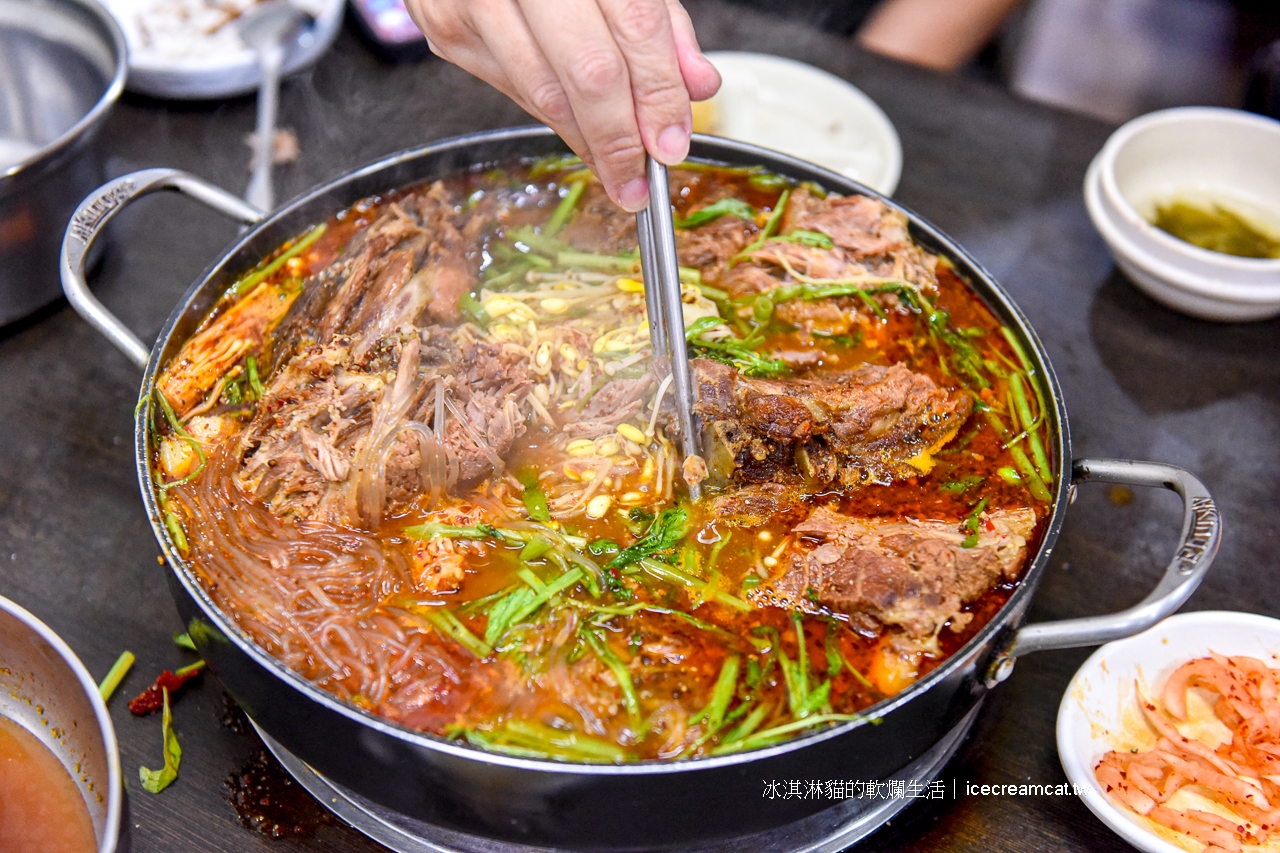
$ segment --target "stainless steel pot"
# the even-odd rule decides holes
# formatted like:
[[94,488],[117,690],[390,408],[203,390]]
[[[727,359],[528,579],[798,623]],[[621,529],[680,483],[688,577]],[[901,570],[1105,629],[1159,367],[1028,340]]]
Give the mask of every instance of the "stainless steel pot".
[[98,688],[81,661],[59,636],[33,614],[0,595],[0,715],[15,721],[49,748],[68,773],[82,795],[93,826],[98,853],[115,853],[120,838],[124,791],[117,740],[110,716]]
[[[63,246],[62,279],[71,303],[144,371],[135,435],[137,469],[155,534],[171,569],[170,582],[177,603],[211,668],[259,726],[313,768],[346,788],[404,814],[456,831],[528,845],[600,850],[654,850],[714,839],[735,838],[802,819],[829,804],[817,798],[763,799],[762,786],[770,780],[886,779],[924,754],[970,713],[990,689],[1009,675],[1017,656],[1034,651],[1096,644],[1140,632],[1178,608],[1197,587],[1217,550],[1220,514],[1202,483],[1182,469],[1156,463],[1116,460],[1077,460],[1066,469],[1070,446],[1062,395],[1043,348],[1025,318],[1005,293],[964,251],[919,217],[906,210],[916,239],[951,260],[1029,352],[1044,399],[1051,402],[1052,453],[1060,468],[1045,536],[1019,587],[996,617],[954,656],[911,688],[867,711],[869,721],[836,726],[769,748],[731,756],[617,766],[579,765],[499,756],[394,725],[339,701],[278,663],[237,630],[197,583],[165,529],[155,500],[147,426],[155,377],[230,283],[286,239],[366,196],[513,156],[539,156],[564,151],[563,144],[544,127],[493,132],[459,138],[387,158],[304,194],[269,217],[190,175],[170,170],[147,170],[114,180],[85,201],[72,220]],[[1180,546],[1156,588],[1141,604],[1107,616],[1021,626],[1027,607],[1048,564],[1074,485],[1094,481],[1161,487],[1176,491],[1186,503]],[[253,226],[186,292],[150,350],[90,296],[84,281],[83,256],[106,221],[129,200],[163,189],[175,189]],[[840,192],[872,195],[901,210],[899,205],[838,175],[777,153],[726,140],[695,137],[692,157],[738,164],[754,164]]]
[[0,0],[0,325],[25,316],[60,295],[56,270],[61,233],[79,201],[105,178],[101,160],[91,141],[124,86],[128,51],[123,33],[106,9],[95,0]]

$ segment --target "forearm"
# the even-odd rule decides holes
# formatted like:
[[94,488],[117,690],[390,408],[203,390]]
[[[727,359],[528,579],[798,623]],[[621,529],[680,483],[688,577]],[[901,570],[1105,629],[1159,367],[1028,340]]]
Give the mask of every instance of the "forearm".
[[884,0],[872,13],[856,34],[856,42],[870,50],[937,70],[953,70],[974,56],[996,32],[1007,15],[1022,0]]

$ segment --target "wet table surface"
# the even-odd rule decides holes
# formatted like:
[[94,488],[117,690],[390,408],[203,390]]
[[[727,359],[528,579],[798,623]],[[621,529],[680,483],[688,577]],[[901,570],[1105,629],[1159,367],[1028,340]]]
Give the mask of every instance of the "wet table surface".
[[[1182,317],[1146,299],[1116,272],[1082,205],[1081,186],[1086,166],[1111,129],[1101,123],[1024,102],[979,82],[920,71],[873,57],[812,29],[716,3],[690,3],[704,48],[754,50],[798,58],[850,80],[883,106],[902,139],[905,166],[896,198],[954,236],[1009,290],[1044,342],[1066,396],[1075,456],[1150,459],[1181,465],[1201,476],[1219,503],[1227,530],[1216,564],[1186,609],[1232,609],[1280,616],[1278,493],[1280,481],[1280,322],[1219,326]],[[62,302],[0,332],[0,590],[58,630],[98,677],[126,647],[139,658],[121,693],[135,695],[157,671],[191,662],[170,640],[180,624],[138,492],[131,433],[140,373]],[[914,802],[859,850],[1128,850],[1075,796],[968,795],[970,785],[1064,784],[1054,741],[1055,714],[1065,687],[1089,649],[1029,655],[990,697],[968,742],[942,774],[948,796]],[[390,152],[470,131],[527,123],[525,115],[498,93],[438,59],[392,66],[381,61],[348,29],[322,62],[284,82],[280,121],[300,138],[301,159],[278,170],[278,193],[286,198]],[[206,676],[174,708],[184,752],[180,779],[160,796],[141,791],[136,769],[161,761],[159,719],[132,717],[119,699],[111,704],[130,790],[127,820],[132,851],[383,850],[300,797],[301,837],[277,841],[241,824],[230,802],[235,775],[253,767],[261,742],[227,720],[227,701],[216,679]],[[1145,596],[1173,552],[1181,510],[1175,495],[1083,486],[1028,617],[1035,621],[1121,610]],[[184,291],[235,236],[235,226],[187,200],[163,194],[122,212],[94,281],[99,298],[149,342]],[[217,103],[167,103],[129,96],[112,113],[101,139],[110,177],[153,165],[183,168],[240,194],[248,178],[246,137],[255,123],[252,97]]]

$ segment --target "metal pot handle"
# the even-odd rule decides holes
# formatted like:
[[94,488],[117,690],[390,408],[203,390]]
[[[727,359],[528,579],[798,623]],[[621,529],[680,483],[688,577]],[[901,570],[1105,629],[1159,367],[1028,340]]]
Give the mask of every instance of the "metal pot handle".
[[1073,462],[1072,487],[1086,481],[1169,488],[1183,498],[1184,512],[1180,546],[1155,589],[1139,604],[1118,613],[1028,625],[1017,631],[1008,647],[993,660],[987,676],[988,686],[1002,681],[1010,675],[1017,656],[1036,651],[1095,645],[1134,635],[1148,629],[1180,607],[1196,589],[1213,561],[1221,538],[1221,518],[1213,499],[1201,481],[1184,469],[1168,464],[1128,460],[1080,459]]
[[172,189],[200,201],[217,211],[246,224],[253,224],[262,220],[265,214],[222,189],[190,174],[179,170],[158,168],[138,171],[113,180],[95,190],[80,205],[68,224],[61,250],[61,278],[64,291],[74,309],[140,368],[145,368],[150,350],[131,331],[93,296],[86,283],[85,259],[91,245],[110,219],[128,203],[137,198],[159,190]]

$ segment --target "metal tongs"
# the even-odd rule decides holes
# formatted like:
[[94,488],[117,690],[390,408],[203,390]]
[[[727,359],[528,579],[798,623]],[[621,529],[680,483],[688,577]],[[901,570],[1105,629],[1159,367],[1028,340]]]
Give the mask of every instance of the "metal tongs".
[[[649,206],[636,214],[650,336],[655,358],[661,355],[668,356],[672,376],[686,472],[691,459],[701,462],[700,444],[693,413],[693,390],[686,344],[680,279],[670,198],[667,167],[648,155],[646,163],[650,199]],[[700,477],[685,474],[692,500],[700,498]]]

